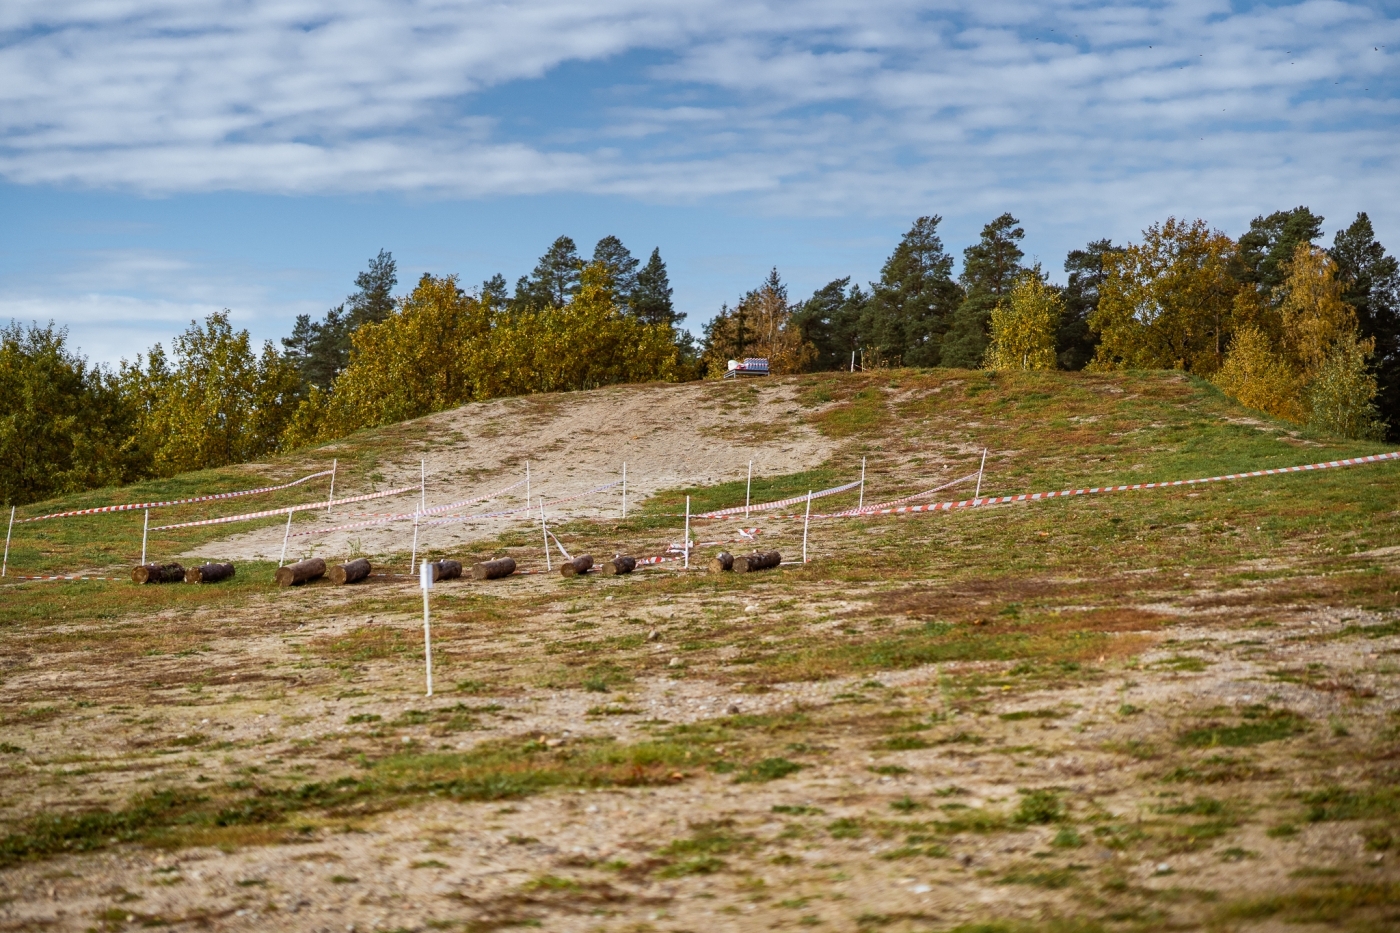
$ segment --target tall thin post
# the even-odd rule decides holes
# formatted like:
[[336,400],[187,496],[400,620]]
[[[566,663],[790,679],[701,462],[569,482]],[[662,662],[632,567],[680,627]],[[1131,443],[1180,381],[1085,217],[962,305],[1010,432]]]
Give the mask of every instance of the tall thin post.
[[420,511],[426,511],[426,483],[425,460],[420,460]]
[[984,448],[981,460],[974,497],[974,501],[980,498],[980,486],[982,481],[987,453],[987,449]]
[[[286,528],[284,534],[284,541],[282,547],[281,556],[279,559],[279,567],[285,566],[285,559],[289,538],[292,521],[293,513],[289,508]],[[143,539],[143,555],[142,562],[145,563],[144,549],[144,540]]]
[[149,522],[149,509],[144,510],[143,533],[141,559],[141,564],[145,565],[147,557],[147,546]]
[[689,526],[690,528],[690,497],[686,496],[686,503],[685,526],[684,549],[684,566],[687,570],[689,566],[689,556],[691,547]]
[[550,556],[549,539],[545,518],[544,497],[540,498],[540,512],[542,533],[544,550],[546,561],[547,570],[552,572],[552,564]]
[[627,481],[626,462],[623,460],[622,469],[622,518],[625,519],[627,512]]
[[432,564],[425,558],[420,567],[420,583],[423,597],[426,684],[427,688],[426,695],[430,697],[433,695],[433,671],[430,626],[430,590],[432,586]]
[[752,470],[753,462],[751,459],[748,465],[748,477],[746,487],[745,520],[749,518],[749,512],[751,496]]
[[12,506],[7,533],[4,551],[3,561],[0,561],[0,577],[5,576],[7,570],[8,554],[11,539],[11,535],[14,522],[16,506]]
[[528,460],[526,462],[527,505],[531,500],[531,481],[530,464]]
[[860,496],[858,504],[858,510],[863,508],[864,487],[866,471],[866,458],[863,456],[862,461],[861,477],[860,486]]
[[856,354],[855,350],[852,350],[850,368],[850,372],[853,373],[855,368],[855,358]]
[[334,499],[334,491],[337,467],[338,467],[338,458],[333,458],[333,467],[328,498],[327,509],[328,516],[331,512]]
[[808,532],[810,521],[810,513],[812,494],[810,489],[806,504],[806,513],[804,519],[803,546],[803,563],[808,562]]

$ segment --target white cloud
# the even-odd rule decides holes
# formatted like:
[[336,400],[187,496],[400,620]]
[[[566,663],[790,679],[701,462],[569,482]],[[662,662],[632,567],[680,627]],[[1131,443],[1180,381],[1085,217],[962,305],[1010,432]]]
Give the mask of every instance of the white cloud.
[[[394,191],[473,197],[568,190],[678,203],[735,194],[779,212],[914,213],[910,205],[937,202],[945,212],[1001,199],[1075,212],[1085,200],[1123,199],[1152,217],[1176,202],[1201,210],[1327,196],[1347,202],[1394,192],[1400,136],[1394,51],[1400,24],[1366,3],[1313,0],[1288,6],[1235,7],[1227,3],[760,3],[547,0],[531,3],[359,0],[121,2],[12,0],[0,10],[0,176],[19,183],[109,187],[151,193],[236,190],[295,194]],[[564,64],[603,63],[587,80],[608,91],[610,64],[620,62],[619,93],[550,98],[574,90],[551,77]],[[492,111],[481,95],[543,79],[520,113]],[[619,56],[650,55],[649,67]]]

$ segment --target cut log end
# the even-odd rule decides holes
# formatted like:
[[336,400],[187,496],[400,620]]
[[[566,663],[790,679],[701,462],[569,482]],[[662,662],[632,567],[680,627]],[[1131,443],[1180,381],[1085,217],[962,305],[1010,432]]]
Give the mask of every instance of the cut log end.
[[517,568],[516,562],[510,556],[476,563],[472,568],[472,577],[476,580],[488,580],[502,578],[514,574]]
[[742,573],[768,569],[778,566],[781,562],[781,554],[776,551],[767,551],[765,552],[756,552],[752,554],[735,558],[733,564],[733,570],[737,573]]
[[284,587],[303,584],[324,576],[326,572],[326,562],[321,558],[310,558],[291,565],[284,566],[277,569],[275,577],[277,584]]
[[584,554],[564,562],[560,567],[561,574],[565,577],[572,577],[578,575],[585,574],[593,565],[593,559],[590,555]]
[[212,583],[231,578],[235,575],[235,566],[231,563],[208,563],[199,567],[189,569],[184,576],[185,583]]
[[333,583],[337,585],[343,585],[352,584],[365,579],[370,575],[372,568],[370,561],[366,558],[359,558],[331,568],[329,575]]
[[447,559],[431,563],[434,581],[447,580],[461,578],[463,569],[460,561]]
[[728,572],[734,570],[735,559],[732,554],[725,552],[721,552],[710,561],[709,568],[711,572]]
[[159,564],[141,564],[134,568],[131,576],[134,583],[141,584],[153,584],[177,582],[183,581],[186,576],[185,570],[179,563]]
[[630,574],[636,568],[636,558],[628,556],[617,555],[613,558],[601,565],[601,572],[605,575],[621,575]]

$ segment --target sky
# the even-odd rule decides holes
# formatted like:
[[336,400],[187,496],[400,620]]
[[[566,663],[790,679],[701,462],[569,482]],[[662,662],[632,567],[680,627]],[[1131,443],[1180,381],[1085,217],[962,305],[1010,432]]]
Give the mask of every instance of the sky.
[[917,216],[939,214],[945,246],[958,258],[989,220],[1008,210],[1024,225],[1024,250],[1062,282],[1064,253],[1102,236],[1124,244],[1167,216],[1198,217],[1237,237],[1255,216],[1304,204],[1326,217],[1327,237],[1365,210],[1392,254],[1400,250],[1400,4],[1375,0],[1283,2],[997,2],[558,0],[7,0],[0,8],[0,320],[55,321],[91,360],[115,364],[224,307],[259,340],[286,336],[297,313],[322,314],[352,291],[354,277],[382,247],[394,253],[403,292],[423,273],[457,274],[468,289],[499,271],[512,283],[563,233],[588,254],[599,237],[615,234],[642,260],[657,246],[669,268],[677,306],[694,330],[777,268],[797,300],[839,276],[868,282]]

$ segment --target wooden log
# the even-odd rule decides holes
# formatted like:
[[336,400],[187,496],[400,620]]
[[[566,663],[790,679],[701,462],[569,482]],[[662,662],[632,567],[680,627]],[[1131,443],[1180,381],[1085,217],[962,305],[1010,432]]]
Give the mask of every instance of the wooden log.
[[711,572],[725,572],[734,570],[735,558],[729,552],[721,552],[711,560],[709,567]]
[[733,564],[733,572],[740,573],[768,569],[778,566],[781,562],[781,554],[776,551],[768,551],[764,552],[756,552],[752,554],[735,558]]
[[593,560],[591,555],[584,554],[564,562],[560,567],[561,574],[566,577],[572,577],[578,575],[585,574],[593,565]]
[[231,578],[235,575],[235,566],[231,563],[207,563],[202,566],[189,569],[184,576],[185,583],[212,583]]
[[431,563],[434,582],[460,578],[463,570],[461,562],[449,559],[445,559]]
[[488,580],[502,578],[514,574],[517,568],[516,562],[510,556],[481,562],[474,565],[472,569],[472,577],[476,580]]
[[310,558],[291,565],[284,566],[277,569],[275,577],[277,584],[283,587],[302,584],[320,578],[326,574],[326,562],[321,558]]
[[601,572],[605,575],[619,575],[630,574],[636,568],[636,558],[617,554],[614,558],[601,565]]
[[331,568],[329,575],[332,582],[337,585],[343,585],[352,584],[365,579],[370,575],[372,568],[370,561],[366,558],[359,558]]
[[181,582],[185,579],[185,570],[179,563],[159,564],[150,563],[136,566],[132,572],[132,581],[137,584]]

